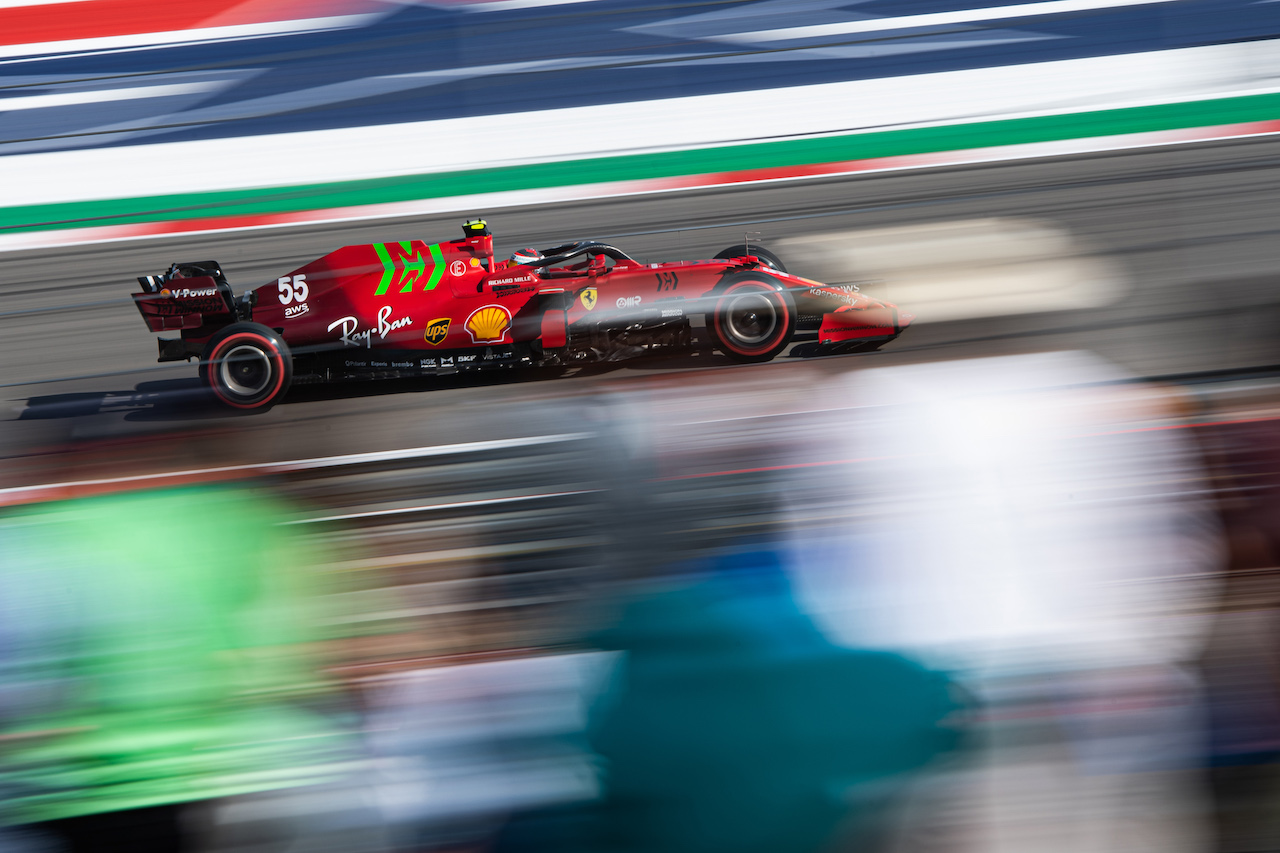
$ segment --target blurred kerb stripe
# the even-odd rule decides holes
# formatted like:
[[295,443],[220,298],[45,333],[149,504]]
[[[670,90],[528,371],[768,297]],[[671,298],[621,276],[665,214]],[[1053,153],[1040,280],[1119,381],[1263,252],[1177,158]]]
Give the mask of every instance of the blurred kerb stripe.
[[360,27],[377,21],[378,15],[347,15],[285,21],[272,21],[259,23],[102,37],[73,39],[35,43],[0,45],[0,58],[38,57],[47,58],[51,55],[80,54],[122,49],[166,45],[193,45],[232,40],[290,35],[300,33]]

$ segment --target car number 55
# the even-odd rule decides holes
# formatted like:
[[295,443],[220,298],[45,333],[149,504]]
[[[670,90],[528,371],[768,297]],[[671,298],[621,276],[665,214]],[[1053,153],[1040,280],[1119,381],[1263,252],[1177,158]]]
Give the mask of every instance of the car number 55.
[[309,290],[305,280],[305,274],[300,274],[292,277],[286,276],[278,278],[279,300],[282,305],[288,305],[294,301],[301,303],[307,301]]

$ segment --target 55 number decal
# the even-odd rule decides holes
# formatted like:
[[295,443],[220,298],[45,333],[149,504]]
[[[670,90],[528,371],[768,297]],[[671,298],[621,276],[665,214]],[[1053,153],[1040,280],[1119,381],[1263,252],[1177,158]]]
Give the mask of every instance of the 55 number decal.
[[678,276],[673,272],[654,273],[657,280],[657,292],[676,290],[678,284]]
[[299,274],[293,277],[285,276],[278,279],[279,300],[282,305],[288,305],[295,301],[301,303],[307,300],[309,291],[305,278],[305,274]]

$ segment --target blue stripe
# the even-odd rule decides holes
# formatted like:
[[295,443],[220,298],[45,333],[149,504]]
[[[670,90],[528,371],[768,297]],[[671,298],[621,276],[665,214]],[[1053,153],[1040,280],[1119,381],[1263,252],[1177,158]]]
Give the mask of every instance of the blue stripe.
[[[671,5],[655,0],[635,4],[611,1],[504,12],[479,13],[409,6],[363,29],[0,65],[0,114],[6,97],[75,91],[86,77],[164,72],[224,80],[222,91],[178,101],[132,101],[108,108],[101,104],[11,111],[0,120],[0,154],[328,129],[720,93],[1119,54],[1280,37],[1280,3],[1245,0],[1194,0],[980,25],[838,37],[799,43],[730,44],[706,39],[728,33],[990,6],[931,0],[887,0],[799,3],[785,16],[759,14],[760,2]],[[484,66],[541,62],[547,66],[497,72]],[[154,78],[111,80],[97,85],[146,85]],[[848,55],[831,58],[805,49],[844,50]],[[26,87],[6,88],[20,76]],[[423,73],[447,76],[403,78]]]

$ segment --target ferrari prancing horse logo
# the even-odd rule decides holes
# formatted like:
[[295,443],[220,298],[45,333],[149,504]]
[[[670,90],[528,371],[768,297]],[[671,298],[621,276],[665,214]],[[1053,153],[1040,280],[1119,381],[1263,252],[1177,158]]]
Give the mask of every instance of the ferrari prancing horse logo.
[[431,345],[437,345],[444,341],[448,333],[451,321],[449,317],[432,320],[427,326],[424,335],[424,340]]
[[595,307],[598,298],[596,287],[590,287],[581,292],[580,299],[581,303],[587,311],[591,311]]

